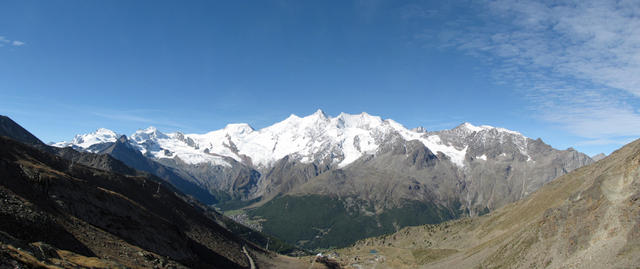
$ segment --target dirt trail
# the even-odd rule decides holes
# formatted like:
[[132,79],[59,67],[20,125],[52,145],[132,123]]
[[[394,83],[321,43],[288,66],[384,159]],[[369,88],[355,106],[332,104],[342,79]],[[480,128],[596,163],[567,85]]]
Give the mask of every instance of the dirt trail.
[[242,247],[244,253],[247,257],[249,259],[250,267],[252,269],[256,269],[256,267],[252,257],[249,255],[248,251],[247,251],[245,246]]

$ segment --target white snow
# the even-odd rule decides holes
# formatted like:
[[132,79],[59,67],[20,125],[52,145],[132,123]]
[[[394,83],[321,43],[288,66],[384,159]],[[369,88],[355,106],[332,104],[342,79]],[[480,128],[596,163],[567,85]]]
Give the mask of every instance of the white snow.
[[518,132],[506,129],[505,128],[495,127],[488,125],[484,125],[476,126],[468,122],[466,122],[462,124],[462,128],[463,127],[473,132],[478,132],[486,130],[491,130],[493,129],[501,133],[507,133],[522,136],[522,134]]
[[[344,158],[338,165],[342,167],[354,161],[366,153],[373,153],[379,148],[374,138],[376,128],[380,128],[383,122],[379,117],[371,116],[365,113],[358,115],[341,114],[336,118],[328,117],[320,110],[315,113],[304,118],[292,115],[283,121],[257,131],[244,127],[242,132],[236,132],[237,128],[228,127],[202,135],[196,134],[184,135],[191,138],[202,148],[207,148],[211,152],[241,160],[239,155],[245,155],[250,157],[254,165],[265,167],[288,155],[294,155],[298,157],[299,161],[307,163],[327,157],[331,158],[340,155]],[[238,152],[236,154],[231,148],[231,144],[235,145]]]
[[[208,133],[204,135],[191,134],[186,136],[192,138],[196,143],[212,152],[240,160],[239,154],[251,157],[253,164],[265,167],[288,155],[297,156],[301,162],[307,163],[326,158],[334,159],[340,155],[343,159],[338,163],[338,167],[344,167],[366,154],[373,154],[378,150],[381,140],[393,133],[398,133],[406,140],[418,140],[435,153],[439,151],[450,157],[456,165],[464,166],[464,157],[466,153],[466,148],[460,149],[442,143],[439,136],[435,135],[430,136],[407,129],[400,124],[392,120],[383,120],[379,117],[363,113],[355,115],[342,113],[336,117],[329,117],[319,109],[314,114],[301,118],[293,114],[283,121],[258,131],[248,130],[239,135],[233,135],[228,128]],[[238,155],[229,149],[230,141],[237,147]]]
[[[173,158],[178,157],[183,161],[190,164],[195,164],[208,162],[214,165],[220,165],[229,167],[231,165],[222,157],[208,154],[189,145],[185,142],[178,139],[178,133],[173,133],[168,135],[159,131],[154,127],[150,127],[146,129],[137,131],[131,135],[131,140],[138,149],[144,154],[150,154],[155,158]],[[165,154],[165,150],[169,152],[169,155]]]
[[482,154],[484,155],[478,156],[475,158],[478,159],[485,160],[486,162],[487,158],[486,154]]
[[402,129],[398,128],[398,130],[405,140],[417,140],[421,142],[429,149],[434,153],[441,152],[449,157],[453,163],[460,167],[464,167],[464,158],[467,151],[468,145],[461,149],[455,147],[451,145],[445,144],[438,135],[425,135],[420,133],[412,132],[398,124]]
[[[342,113],[335,117],[327,116],[321,109],[308,116],[302,118],[292,114],[284,120],[259,130],[255,130],[247,124],[243,123],[228,124],[225,128],[202,134],[163,133],[152,127],[137,131],[131,135],[131,143],[144,154],[149,154],[156,158],[179,158],[187,163],[194,164],[207,162],[216,165],[230,166],[224,157],[229,157],[241,162],[249,157],[253,165],[260,167],[268,167],[285,156],[289,156],[303,163],[307,163],[326,159],[335,163],[340,167],[345,167],[366,154],[375,154],[383,142],[398,137],[408,141],[417,139],[434,153],[440,152],[448,156],[455,165],[464,167],[464,158],[470,145],[454,146],[442,140],[438,134],[421,132],[407,129],[402,125],[390,119],[383,120],[382,118],[365,113],[351,114]],[[115,141],[118,137],[112,130],[100,129],[92,135],[76,136],[83,139],[75,139],[71,143],[85,148],[100,141]],[[486,125],[476,126],[464,122],[461,126],[467,130],[462,135],[489,130],[493,130],[507,134],[520,134],[509,130]],[[475,158],[486,160],[486,154]],[[526,150],[526,140],[516,142],[524,144]]]
[[66,147],[74,145],[83,149],[86,149],[95,144],[105,143],[110,142],[115,142],[119,136],[113,131],[108,129],[100,128],[95,131],[91,133],[86,134],[76,135],[71,142],[60,142],[52,144],[53,146],[60,147]]
[[[478,127],[479,126],[475,126],[468,122],[466,122],[462,124],[463,127],[473,132],[479,132],[483,130],[487,127],[490,128],[490,126],[486,125]],[[485,128],[483,128],[484,126]]]

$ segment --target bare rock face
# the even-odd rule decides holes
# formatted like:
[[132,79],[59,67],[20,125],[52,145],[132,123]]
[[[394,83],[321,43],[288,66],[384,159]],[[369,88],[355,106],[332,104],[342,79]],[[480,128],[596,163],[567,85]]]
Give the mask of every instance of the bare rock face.
[[[179,193],[172,187],[159,178],[148,174],[128,175],[89,167],[5,137],[0,137],[0,231],[0,267],[12,266],[32,268],[46,267],[65,268],[165,268],[249,268],[251,263],[262,268],[272,267],[277,268],[283,263],[296,268],[304,265],[295,261],[287,261],[273,253],[268,252],[239,237],[220,225],[220,219],[210,216],[215,213]],[[99,158],[106,156],[93,154]]]
[[[410,130],[395,122],[364,113],[357,115],[342,114],[333,118],[320,111],[303,118],[293,115],[283,121],[258,131],[245,124],[231,124],[223,129],[200,135],[179,133],[165,134],[152,127],[138,131],[126,142],[146,157],[176,173],[179,177],[214,196],[214,200],[260,200],[264,202],[278,196],[297,193],[343,195],[347,193],[366,200],[381,201],[388,205],[396,205],[407,199],[415,201],[436,201],[444,205],[455,205],[472,215],[491,210],[522,198],[551,180],[576,168],[592,162],[589,157],[573,150],[560,151],[552,148],[540,140],[532,140],[515,131],[487,126],[474,126],[466,122],[450,130],[428,132],[422,128]],[[396,188],[392,191],[379,187],[374,188],[377,192],[366,191],[364,186],[375,184],[386,186],[386,181],[408,186],[417,183],[418,188],[429,191],[429,197],[404,190]],[[139,158],[132,158],[123,153],[117,154],[100,144],[88,146],[86,140],[81,146],[103,148],[100,152],[115,156],[129,165],[160,176],[155,169],[142,169]],[[343,185],[328,182],[325,172],[343,170],[349,175]],[[88,141],[103,141],[102,135],[81,135]],[[102,129],[102,133],[114,133]]]
[[[406,228],[394,234],[360,241],[354,246],[340,253],[343,264],[357,265],[353,257],[364,256],[363,250],[376,249],[387,259],[381,267],[402,268],[473,268],[477,267],[506,268],[575,268],[634,268],[640,265],[640,168],[640,140],[636,140],[596,163],[575,170],[554,180],[521,200],[503,207],[484,216],[464,219],[433,225]],[[580,160],[580,156],[569,150],[563,153]]]
[[[401,204],[402,200],[414,200],[428,202],[436,201],[442,205],[449,206],[457,205],[462,207],[454,209],[466,211],[473,216],[521,199],[555,178],[591,162],[589,157],[574,150],[555,150],[541,141],[528,139],[517,143],[500,143],[489,141],[482,143],[472,143],[473,147],[469,149],[466,156],[465,167],[461,168],[452,163],[447,156],[441,153],[435,154],[419,142],[397,139],[374,155],[364,157],[341,170],[346,174],[344,182],[336,182],[333,174],[320,175],[297,188],[294,193],[317,194],[330,194],[344,196],[354,195],[361,199],[386,203],[382,207]],[[373,189],[369,186],[381,186]]]
[[[223,129],[203,134],[165,134],[152,127],[137,131],[128,142],[132,149],[136,149],[146,158],[174,173],[178,179],[159,174],[160,169],[144,169],[136,164],[140,158],[131,158],[106,149],[101,152],[114,156],[131,166],[147,171],[171,182],[186,193],[208,192],[211,197],[207,202],[216,201],[217,205],[225,204],[225,208],[259,207],[273,199],[289,199],[282,197],[293,196],[318,195],[340,200],[343,206],[358,207],[361,212],[372,212],[378,219],[386,210],[407,208],[417,203],[451,213],[455,217],[481,215],[528,196],[548,182],[577,168],[593,162],[591,158],[572,149],[562,150],[554,149],[539,139],[533,140],[515,131],[488,126],[476,126],[464,123],[450,130],[428,131],[421,129],[410,130],[393,121],[363,113],[356,115],[342,114],[333,118],[320,111],[306,117],[291,116],[283,121],[257,131],[246,124],[230,124]],[[395,221],[394,227],[398,229],[412,221]],[[277,202],[270,205],[273,212],[275,205],[287,205]],[[283,214],[275,218],[285,219],[289,217]],[[91,140],[91,135],[85,135],[86,141]],[[236,206],[227,207],[229,201]],[[365,207],[373,206],[373,212]],[[417,212],[398,214],[421,214]],[[183,182],[184,186],[174,183]],[[436,218],[441,221],[447,218]]]
[[310,179],[314,178],[320,174],[331,169],[331,165],[326,162],[302,163],[295,160],[290,160],[290,157],[285,157],[274,164],[272,168],[266,169],[264,174],[260,181],[260,186],[262,189],[258,191],[259,196],[264,197],[264,200],[268,200],[279,194],[287,193],[296,187],[307,183]]
[[165,166],[180,171],[186,175],[184,177],[191,178],[196,185],[214,195],[218,201],[222,201],[231,199],[244,200],[248,199],[256,191],[258,180],[261,174],[256,170],[239,163],[232,159],[226,160],[232,165],[228,166],[212,165],[207,163],[197,164],[188,164],[178,158],[163,158],[155,161]]
[[598,161],[605,158],[606,157],[608,156],[603,153],[601,153],[596,155],[595,155],[591,157],[591,158],[595,161],[593,162]]
[[[480,151],[466,154],[470,162],[469,168],[465,173],[466,187],[462,194],[469,197],[465,200],[472,216],[484,208],[492,210],[525,197],[552,180],[567,173],[592,162],[588,156],[572,149],[564,150],[555,150],[540,140],[527,139],[525,151],[518,149],[515,144],[507,145],[507,149],[498,154],[495,150],[498,146],[489,147],[487,151]],[[480,156],[485,158],[472,157],[470,156]]]
[[[1,230],[28,242],[44,241],[60,249],[65,249],[87,256],[113,257],[119,263],[129,266],[153,266],[135,258],[134,253],[141,249],[167,257],[181,264],[199,267],[208,264],[214,266],[244,267],[246,261],[240,250],[242,243],[239,239],[203,215],[201,210],[189,204],[170,189],[161,185],[157,178],[127,176],[87,167],[29,147],[2,137],[0,141],[0,174],[3,178],[0,188],[3,220]],[[208,258],[198,256],[203,254],[212,256]]]

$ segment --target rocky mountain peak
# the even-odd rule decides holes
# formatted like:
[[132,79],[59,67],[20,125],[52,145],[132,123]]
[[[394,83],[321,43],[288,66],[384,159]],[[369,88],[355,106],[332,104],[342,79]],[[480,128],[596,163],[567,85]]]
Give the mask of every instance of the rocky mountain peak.
[[245,123],[235,123],[233,124],[229,124],[225,126],[224,130],[228,132],[231,136],[238,135],[245,135],[250,133],[254,131],[254,130],[249,124]]
[[427,131],[427,129],[422,126],[417,126],[419,127],[416,127],[410,130],[417,133],[426,133]]
[[327,118],[327,116],[325,112],[321,109],[319,109],[310,116],[313,116],[321,118]]
[[[433,132],[427,132],[422,128],[410,130],[399,123],[363,112],[359,114],[340,113],[337,117],[330,117],[320,109],[313,114],[303,117],[299,117],[293,114],[286,119],[257,131],[245,123],[228,124],[225,128],[202,134],[185,134],[181,133],[165,134],[153,127],[136,131],[130,138],[129,142],[144,154],[158,158],[179,158],[188,163],[212,162],[218,164],[228,163],[223,158],[232,158],[239,162],[258,168],[267,168],[279,160],[287,156],[302,163],[325,162],[328,157],[335,166],[343,167],[368,154],[375,154],[380,150],[385,150],[382,146],[396,140],[405,141],[417,140],[435,154],[439,152],[445,155],[458,167],[464,167],[466,155],[471,151],[472,158],[481,159],[483,155],[492,156],[512,152],[518,152],[527,158],[527,138],[517,132],[486,125],[475,126],[467,121],[453,129]],[[110,136],[109,141],[115,141],[117,137],[113,131],[100,131]],[[78,143],[82,148],[86,148],[85,144]]]
[[607,157],[608,156],[603,153],[600,153],[591,157],[594,161],[598,161]]
[[128,139],[126,135],[122,135],[118,138],[117,142],[122,143],[127,143],[128,141]]
[[118,138],[118,134],[110,129],[103,128],[99,128],[95,131],[90,133],[77,135],[73,138],[71,142],[60,142],[52,144],[53,146],[60,147],[73,147],[79,149],[85,150],[89,148],[94,145],[115,142]]
[[133,140],[139,143],[149,140],[163,139],[167,139],[168,137],[167,135],[159,131],[158,131],[156,127],[151,126],[145,129],[136,131],[131,137]]

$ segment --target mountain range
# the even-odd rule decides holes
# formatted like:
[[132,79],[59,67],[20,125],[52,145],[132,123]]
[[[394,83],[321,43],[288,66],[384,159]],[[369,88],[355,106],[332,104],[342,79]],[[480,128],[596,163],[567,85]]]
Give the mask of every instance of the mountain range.
[[277,248],[281,243],[275,238],[268,238],[237,224],[182,193],[162,179],[150,174],[134,170],[109,155],[79,152],[69,148],[60,149],[47,146],[34,136],[7,117],[0,116],[0,220],[0,268],[249,268],[299,268],[308,265],[304,261],[276,254],[260,247],[263,241],[269,241]]
[[[250,204],[241,211],[248,215],[272,219],[259,221],[265,230],[284,231],[284,237],[303,238],[301,246],[320,246],[336,235],[355,241],[349,247],[330,250],[328,255],[292,258],[272,252],[306,254],[281,241],[238,224],[180,190],[189,180],[185,171],[165,166],[145,155],[124,136],[100,146],[100,154],[48,146],[9,118],[0,116],[0,267],[22,268],[373,268],[636,268],[640,263],[640,199],[640,140],[636,140],[602,159],[560,176],[514,202],[473,215],[459,202],[457,209],[437,200],[400,199],[401,203],[375,211],[379,196],[393,202],[397,186],[403,182],[402,174],[411,175],[441,172],[442,167],[460,169],[463,175],[478,160],[465,157],[464,168],[452,162],[441,151],[434,155],[419,141],[396,141],[384,145],[387,149],[363,157],[343,167],[333,167],[269,200],[233,200],[240,204]],[[546,148],[547,156],[557,153],[583,156],[571,150],[559,151],[527,139],[527,156],[520,156],[521,163],[541,162],[543,153],[532,149]],[[446,138],[446,132],[456,136],[463,126],[474,137],[479,131],[472,126],[464,123],[456,129],[434,132]],[[361,229],[377,234],[390,220],[393,229],[384,235],[362,239]],[[437,223],[402,228],[399,221],[411,222],[417,219]],[[292,171],[299,164],[284,156],[281,169]],[[421,190],[425,185],[415,184],[410,187],[437,197],[442,189]],[[147,168],[150,172],[133,169],[114,156]],[[305,242],[309,228],[314,238]],[[497,128],[482,126],[480,132]],[[488,156],[479,160],[489,162],[492,158]],[[364,189],[372,196],[361,195]]]
[[342,113],[334,118],[320,110],[306,117],[293,116],[257,131],[247,124],[229,124],[225,128],[202,134],[164,133],[152,127],[137,131],[128,137],[104,128],[90,134],[78,135],[71,141],[54,143],[59,148],[70,147],[81,151],[109,155],[136,169],[149,172],[171,183],[177,188],[205,203],[226,211],[231,210],[253,226],[295,245],[309,249],[346,246],[362,238],[396,231],[405,226],[435,223],[464,216],[475,216],[484,214],[525,197],[553,179],[592,162],[588,156],[572,149],[555,150],[540,139],[530,139],[515,131],[484,125],[480,126],[464,123],[450,130],[427,131],[422,128],[409,129],[394,121],[363,113],[355,115]]
[[630,143],[601,160],[555,179],[527,197],[480,217],[459,219],[435,225],[408,227],[392,234],[363,240],[348,248],[338,250],[338,259],[345,268],[638,268],[640,262],[640,139]]

